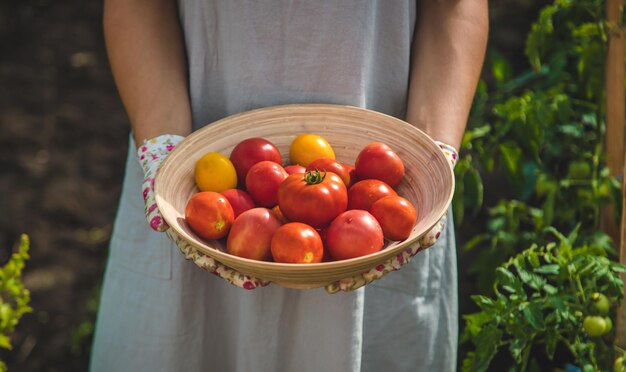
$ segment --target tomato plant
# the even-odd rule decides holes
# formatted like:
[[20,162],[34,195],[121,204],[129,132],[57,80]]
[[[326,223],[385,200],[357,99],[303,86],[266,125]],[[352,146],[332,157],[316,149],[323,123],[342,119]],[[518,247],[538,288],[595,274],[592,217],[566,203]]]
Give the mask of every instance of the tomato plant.
[[233,209],[235,218],[244,211],[256,207],[255,203],[251,196],[245,191],[240,189],[230,189],[220,192],[228,200],[230,204]]
[[404,198],[399,196],[386,196],[373,203],[371,207],[370,212],[377,220],[381,225],[385,238],[394,241],[404,240],[409,237],[417,220],[417,212],[411,202]]
[[325,158],[335,159],[335,154],[330,144],[321,136],[313,134],[299,134],[292,142],[290,146],[289,156],[290,158],[291,164],[297,164],[306,167],[313,161],[319,158],[327,157]]
[[358,154],[355,163],[356,173],[359,179],[377,179],[383,181],[393,188],[396,188],[404,177],[405,171],[404,164],[398,155],[386,144],[379,142],[374,142],[365,146]]
[[537,345],[542,345],[538,351],[543,353],[551,361],[559,348],[569,351],[568,358],[586,371],[606,370],[599,365],[609,365],[613,360],[612,346],[606,344],[605,337],[612,330],[612,320],[608,317],[587,312],[593,309],[594,293],[601,293],[609,299],[609,308],[623,297],[624,291],[620,273],[626,272],[626,267],[600,254],[602,248],[595,246],[577,245],[578,233],[577,228],[566,237],[551,227],[552,232],[559,242],[531,246],[495,269],[497,280],[494,285],[492,297],[480,295],[472,296],[473,300],[480,309],[477,313],[464,315],[467,324],[461,338],[472,342],[477,349],[465,357],[463,371],[485,370],[500,349],[508,352],[520,371],[526,371],[532,361],[532,352]]
[[241,187],[245,186],[245,182],[247,173],[252,166],[257,163],[264,160],[271,161],[280,164],[282,163],[282,157],[277,147],[271,142],[263,138],[255,137],[243,140],[236,145],[231,152],[230,159],[234,166]]
[[[30,242],[28,235],[22,234],[18,249],[11,254],[9,258],[0,269],[0,349],[12,349],[11,337],[22,316],[33,311],[30,305],[30,292],[25,286],[23,282],[22,275],[26,262],[29,258]],[[6,371],[6,365],[0,358],[0,371]]]
[[380,251],[384,245],[384,240],[383,231],[379,223],[369,212],[362,210],[348,210],[336,217],[330,224],[326,230],[326,247],[330,256],[336,260],[343,260],[368,255]]
[[237,187],[237,173],[233,164],[226,155],[216,152],[209,152],[196,161],[194,171],[194,177],[196,184],[201,191],[210,191],[218,192]]
[[255,164],[250,168],[246,177],[246,189],[256,203],[261,206],[270,208],[277,204],[278,194],[278,189],[281,183],[287,178],[288,174],[280,164],[270,161],[262,161]]
[[398,194],[390,186],[381,180],[371,179],[367,179],[356,182],[348,191],[348,209],[359,209],[369,211],[374,202],[386,196],[395,196]]
[[274,261],[284,263],[317,263],[322,261],[324,249],[322,239],[316,230],[310,226],[299,222],[292,222],[281,226],[274,234],[271,241],[271,251]]
[[234,211],[226,197],[219,193],[210,191],[205,191],[194,194],[187,203],[185,210],[185,220],[191,229],[199,236],[205,239],[219,239],[227,235],[234,220]]
[[330,172],[323,173],[315,170],[300,174],[290,175],[280,186],[278,192],[278,202],[280,209],[287,219],[294,222],[302,222],[319,229],[327,225],[338,215],[347,209],[347,188],[339,176]]
[[261,207],[257,207],[244,212],[235,219],[227,238],[227,252],[233,255],[240,257],[257,260],[267,261],[271,260],[271,241],[272,237],[276,231],[282,224],[271,210]]

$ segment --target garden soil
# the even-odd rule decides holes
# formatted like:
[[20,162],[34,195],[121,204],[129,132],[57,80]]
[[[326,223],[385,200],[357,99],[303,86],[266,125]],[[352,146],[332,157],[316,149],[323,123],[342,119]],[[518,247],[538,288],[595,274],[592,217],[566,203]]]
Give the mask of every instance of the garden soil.
[[[30,291],[33,312],[23,317],[12,338],[13,351],[0,351],[0,359],[6,361],[10,371],[86,371],[99,289],[107,255],[108,244],[121,186],[123,164],[126,156],[129,125],[113,83],[104,48],[101,22],[102,2],[93,0],[34,0],[30,1],[4,0],[0,3],[0,265],[6,261],[22,233],[28,234],[31,241],[30,257],[22,279]],[[519,17],[537,7],[534,1],[499,1],[499,8],[517,16],[506,23],[507,28],[519,22],[519,28],[500,32],[493,41],[511,52],[508,57],[519,57],[528,23],[535,14]],[[462,296],[472,288],[461,287]]]

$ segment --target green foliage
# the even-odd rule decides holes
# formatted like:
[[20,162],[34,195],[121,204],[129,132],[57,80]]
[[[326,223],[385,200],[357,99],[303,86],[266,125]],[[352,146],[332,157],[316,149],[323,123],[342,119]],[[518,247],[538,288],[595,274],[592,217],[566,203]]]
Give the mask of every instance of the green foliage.
[[462,337],[463,341],[471,341],[475,348],[463,361],[463,371],[485,371],[496,354],[505,348],[520,371],[525,371],[531,359],[531,351],[539,346],[549,361],[553,359],[558,346],[564,346],[574,362],[585,370],[595,371],[612,366],[614,357],[610,341],[613,329],[601,337],[590,337],[583,328],[583,319],[589,315],[600,316],[591,293],[605,294],[609,301],[609,311],[614,315],[618,301],[623,298],[623,283],[618,274],[626,272],[626,267],[607,258],[603,247],[588,245],[576,245],[578,230],[574,230],[568,237],[564,236],[553,229],[549,229],[560,241],[541,246],[533,245],[497,267],[492,297],[477,295],[471,298],[481,310],[477,313],[465,315],[466,326]]
[[[492,68],[486,75],[491,82],[481,81],[477,90],[469,123],[462,145],[462,157],[456,169],[457,188],[453,206],[456,222],[461,228],[464,221],[474,225],[477,216],[488,220],[484,227],[471,225],[477,235],[468,239],[465,249],[476,251],[475,265],[470,269],[477,274],[483,292],[487,290],[496,275],[483,267],[493,267],[533,243],[547,243],[544,228],[552,226],[561,231],[568,231],[580,224],[580,237],[586,244],[603,240],[603,247],[612,252],[610,240],[599,235],[600,211],[608,202],[620,207],[620,184],[604,166],[603,137],[605,132],[603,83],[607,25],[602,21],[603,1],[574,1],[558,0],[542,9],[527,38],[526,51],[532,70],[515,76],[510,65],[496,50],[489,53],[487,66]],[[485,196],[483,183],[486,177],[499,180],[499,184]]]
[[[604,163],[605,108],[604,69],[609,26],[604,20],[605,1],[596,0],[556,0],[542,8],[527,37],[525,51],[530,70],[517,74],[503,55],[492,49],[488,54],[484,79],[479,84],[461,148],[461,158],[455,169],[457,187],[453,204],[455,220],[461,232],[471,231],[472,235],[464,238],[464,249],[471,252],[470,274],[475,277],[478,295],[472,297],[480,312],[466,315],[462,342],[474,345],[462,361],[463,371],[486,370],[495,356],[507,351],[512,365],[519,371],[539,370],[539,353],[551,361],[559,352],[586,370],[607,369],[613,361],[611,336],[591,337],[584,332],[583,319],[594,312],[589,308],[591,294],[597,292],[609,297],[612,311],[600,320],[603,326],[615,319],[615,308],[623,296],[623,282],[617,274],[626,268],[614,262],[616,253],[611,238],[601,231],[601,211],[608,204],[615,205],[616,219],[620,215],[621,199],[620,182],[611,176]],[[567,238],[558,231],[574,231]]]
[[[11,349],[10,337],[22,316],[27,313],[33,311],[29,305],[30,299],[30,293],[24,286],[21,280],[21,275],[26,261],[29,257],[29,240],[27,235],[23,234],[21,237],[21,241],[17,252],[14,252],[9,260],[4,266],[0,268],[0,347],[6,349]],[[0,360],[0,371],[6,371],[6,365]]]

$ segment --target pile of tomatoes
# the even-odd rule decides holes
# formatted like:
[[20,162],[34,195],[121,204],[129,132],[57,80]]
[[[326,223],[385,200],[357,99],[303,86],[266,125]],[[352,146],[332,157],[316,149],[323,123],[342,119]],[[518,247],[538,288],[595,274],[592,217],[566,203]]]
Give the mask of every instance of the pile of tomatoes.
[[185,209],[185,219],[191,229],[203,239],[226,239],[226,252],[244,258],[285,263],[314,263],[355,258],[383,250],[385,239],[395,241],[408,238],[417,220],[416,208],[407,200],[394,191],[404,177],[404,165],[399,156],[386,144],[374,141],[361,150],[352,165],[338,161],[330,144],[323,138],[314,134],[300,134],[290,145],[288,165],[283,166],[281,153],[275,145],[266,139],[258,137],[243,140],[234,147],[229,157],[217,152],[207,153],[196,162],[194,173],[196,183],[200,191],[191,197]]

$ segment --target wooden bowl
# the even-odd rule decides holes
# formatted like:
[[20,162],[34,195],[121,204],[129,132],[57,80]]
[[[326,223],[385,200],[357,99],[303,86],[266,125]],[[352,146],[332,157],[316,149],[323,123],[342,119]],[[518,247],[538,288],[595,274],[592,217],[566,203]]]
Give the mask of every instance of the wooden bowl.
[[[445,213],[452,199],[454,188],[454,175],[450,164],[434,141],[419,129],[399,119],[370,110],[347,106],[320,104],[295,104],[258,109],[227,117],[204,127],[185,138],[164,161],[156,177],[155,184],[156,201],[163,216],[172,230],[199,252],[243,273],[290,288],[309,288],[322,287],[338,280],[360,274],[399,254],[433,227]],[[288,264],[250,260],[227,254],[224,241],[205,241],[190,230],[184,219],[184,212],[187,201],[198,190],[194,182],[193,170],[196,160],[209,151],[219,152],[229,156],[234,146],[244,139],[252,137],[263,137],[276,145],[283,155],[284,163],[288,162],[289,147],[293,139],[301,133],[313,133],[323,137],[332,145],[338,160],[352,165],[363,146],[373,142],[382,142],[390,146],[404,161],[406,176],[397,189],[398,194],[411,201],[418,211],[418,220],[409,238],[403,241],[387,242],[382,251],[366,256],[347,260],[312,264]]]

